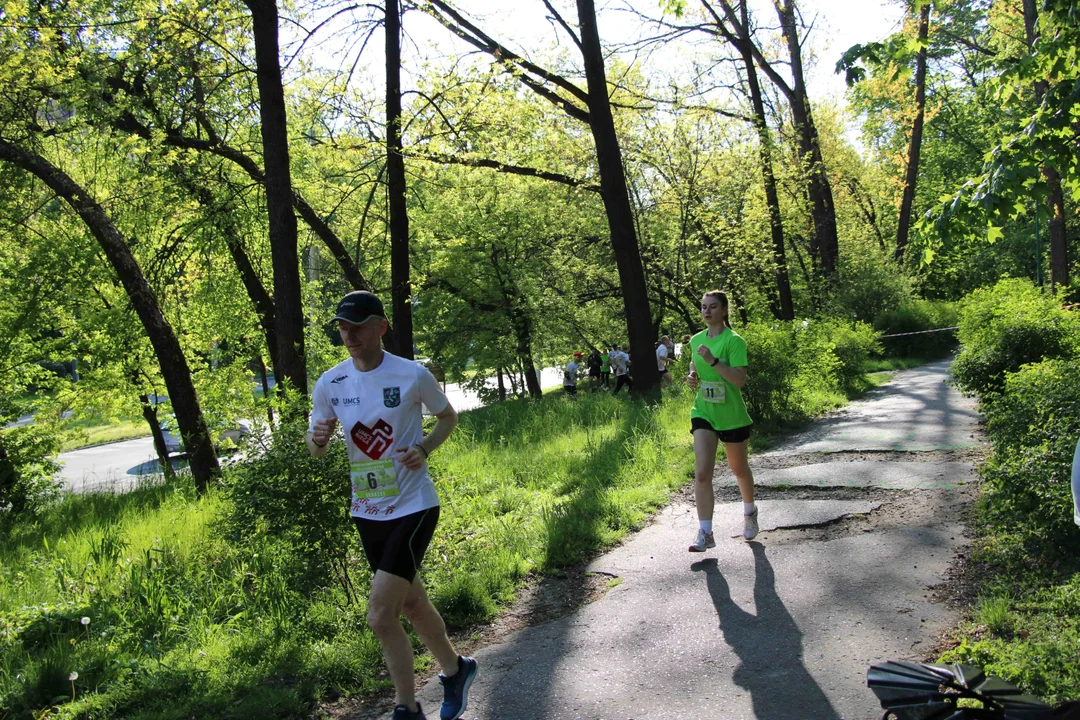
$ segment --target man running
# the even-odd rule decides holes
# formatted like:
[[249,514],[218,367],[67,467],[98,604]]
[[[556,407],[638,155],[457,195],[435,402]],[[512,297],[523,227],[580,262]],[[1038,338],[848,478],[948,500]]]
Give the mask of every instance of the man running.
[[[351,357],[327,371],[317,380],[313,393],[313,409],[306,442],[309,452],[316,457],[324,455],[339,420],[344,431],[351,468],[352,492],[351,515],[358,529],[373,576],[368,604],[368,623],[378,637],[397,696],[393,720],[427,720],[415,696],[413,648],[399,618],[403,613],[440,665],[444,696],[440,720],[456,720],[466,711],[469,688],[479,672],[476,660],[459,656],[447,636],[444,621],[430,601],[417,572],[439,519],[439,499],[427,468],[426,458],[445,441],[457,424],[457,415],[431,373],[419,364],[383,351],[382,338],[389,327],[381,300],[367,291],[350,292],[339,302],[334,319]],[[425,437],[422,425],[422,406],[434,414],[436,423]]]
[[619,346],[615,346],[610,356],[610,360],[615,372],[616,380],[615,386],[612,395],[616,395],[625,384],[632,392],[633,387],[633,383],[629,373],[630,358]]
[[668,386],[672,380],[672,375],[670,371],[669,366],[673,359],[669,345],[670,341],[669,337],[664,335],[655,349],[658,367],[661,377],[662,387]]

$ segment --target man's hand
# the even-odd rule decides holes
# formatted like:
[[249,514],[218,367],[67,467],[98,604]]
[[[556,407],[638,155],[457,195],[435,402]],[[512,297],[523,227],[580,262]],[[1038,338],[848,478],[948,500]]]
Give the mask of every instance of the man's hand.
[[427,457],[423,449],[415,445],[405,448],[398,448],[397,451],[398,456],[397,460],[410,470],[417,470],[421,468]]
[[314,425],[312,433],[312,440],[316,445],[323,446],[327,445],[333,435],[337,422],[337,418],[329,418],[317,420]]

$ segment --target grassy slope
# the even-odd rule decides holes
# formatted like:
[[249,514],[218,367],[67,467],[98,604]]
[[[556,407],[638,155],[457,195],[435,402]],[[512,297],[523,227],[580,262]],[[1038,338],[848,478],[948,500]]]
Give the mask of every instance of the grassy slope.
[[[215,493],[198,502],[183,477],[172,487],[145,488],[123,495],[70,496],[33,526],[21,528],[0,550],[0,709],[0,717],[26,717],[54,705],[56,717],[134,717],[143,718],[293,716],[328,691],[367,694],[387,688],[377,641],[366,627],[364,602],[346,603],[340,585],[328,577],[325,589],[307,597],[291,596],[271,548],[254,556],[242,554],[219,538],[214,519],[229,510]],[[464,414],[458,430],[431,461],[444,506],[440,527],[425,562],[425,583],[449,623],[458,627],[490,619],[515,593],[527,575],[578,562],[635,530],[692,476],[692,447],[687,418],[691,397],[684,389],[671,389],[659,406],[587,392],[573,402],[555,393],[538,402],[511,401]],[[845,398],[832,391],[806,397],[809,415],[841,404]],[[355,588],[363,596],[366,576],[356,542],[351,550]],[[758,448],[769,443],[768,427],[754,438]],[[418,666],[431,662],[421,654]]]

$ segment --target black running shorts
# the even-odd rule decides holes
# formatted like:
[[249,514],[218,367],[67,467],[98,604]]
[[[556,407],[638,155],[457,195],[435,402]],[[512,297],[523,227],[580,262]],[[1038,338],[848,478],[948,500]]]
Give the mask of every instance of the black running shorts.
[[691,417],[691,433],[700,430],[708,430],[717,434],[720,441],[724,443],[740,443],[749,439],[752,425],[748,425],[733,429],[720,431],[715,429],[708,421],[702,418]]
[[438,521],[440,508],[436,506],[422,511],[390,520],[375,520],[359,517],[352,517],[360,534],[365,553],[373,573],[380,570],[403,578],[411,583],[420,567]]

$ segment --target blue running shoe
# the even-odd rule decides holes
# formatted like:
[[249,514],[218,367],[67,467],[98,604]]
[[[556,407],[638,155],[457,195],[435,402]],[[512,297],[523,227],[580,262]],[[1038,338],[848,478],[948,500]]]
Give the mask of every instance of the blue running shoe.
[[444,700],[441,707],[440,720],[458,720],[468,707],[468,693],[471,686],[478,674],[478,665],[475,659],[458,656],[458,671],[453,675],[449,677],[440,674],[439,679],[444,689]]
[[418,701],[417,706],[418,710],[415,712],[410,711],[405,705],[399,705],[395,707],[393,714],[392,720],[427,720]]

